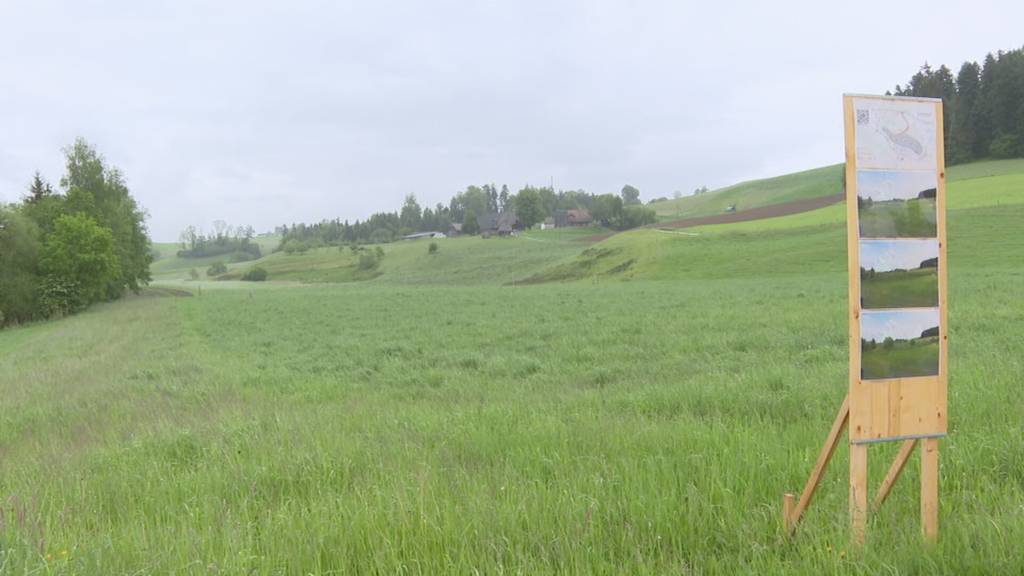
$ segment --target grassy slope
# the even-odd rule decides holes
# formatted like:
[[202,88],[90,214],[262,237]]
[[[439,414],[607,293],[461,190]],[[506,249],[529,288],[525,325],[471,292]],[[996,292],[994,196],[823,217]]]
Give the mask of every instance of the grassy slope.
[[873,349],[863,350],[862,355],[863,378],[868,379],[898,378],[934,375],[938,373],[939,355],[939,346],[937,338],[920,339],[910,342],[899,342],[891,349],[886,349],[881,344]]
[[[151,266],[151,272],[154,278],[159,281],[174,280],[181,280],[189,278],[189,271],[195,268],[202,278],[206,278],[206,270],[209,266],[218,261],[224,262],[232,269],[247,267],[250,263],[231,263],[227,262],[228,255],[224,255],[201,258],[182,258],[175,255],[181,246],[177,243],[153,243],[154,250],[159,256]],[[277,246],[279,242],[279,237],[273,236],[259,236],[254,240],[260,247],[263,254],[270,254]]]
[[937,267],[904,271],[877,272],[874,278],[862,278],[861,283],[862,302],[865,308],[885,308],[930,307],[938,306],[938,282]]
[[[713,191],[701,196],[691,196],[650,204],[656,211],[660,220],[673,220],[683,218],[720,214],[730,205],[735,204],[740,211],[767,205],[834,194],[841,192],[841,164],[765,179],[749,181]],[[1024,173],[1024,159],[1014,159],[977,162],[972,164],[953,166],[948,169],[948,182],[995,176]]]
[[841,165],[834,165],[777,177],[745,182],[696,196],[689,196],[651,204],[660,220],[671,220],[723,213],[727,207],[733,204],[741,211],[762,206],[795,200],[835,194],[841,191]]
[[[583,228],[562,230],[532,231],[515,238],[492,238],[468,237],[403,241],[382,245],[385,255],[379,267],[372,270],[358,270],[358,257],[347,248],[326,247],[299,254],[273,253],[257,261],[241,263],[231,266],[226,278],[234,279],[253,266],[261,266],[268,270],[271,281],[346,282],[376,279],[385,283],[412,284],[501,284],[514,281],[542,268],[578,253],[585,245],[579,239],[601,232],[600,228]],[[434,254],[428,254],[428,245],[435,241],[440,249]],[[165,282],[182,276],[178,273],[157,278]]]
[[[836,205],[815,211],[777,218],[672,231],[645,229],[619,234],[595,246],[591,252],[567,259],[532,276],[532,281],[552,281],[590,278],[665,279],[693,276],[716,277],[730,274],[732,268],[739,267],[758,274],[773,275],[805,271],[845,269],[845,205]],[[958,234],[969,229],[976,235],[999,235],[999,231],[986,230],[991,226],[1017,228],[1024,219],[1024,174],[1005,175],[953,181],[949,184],[947,204],[951,252],[958,250]],[[1019,235],[1004,235],[998,240],[999,251],[983,245],[974,246],[977,258],[992,259],[1019,253],[1024,247]],[[586,263],[596,255],[609,253],[594,264]],[[610,273],[628,263],[628,269]]]

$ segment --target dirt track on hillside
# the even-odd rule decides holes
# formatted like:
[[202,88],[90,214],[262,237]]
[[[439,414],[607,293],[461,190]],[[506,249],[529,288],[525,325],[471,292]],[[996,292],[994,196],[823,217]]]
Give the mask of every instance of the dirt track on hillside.
[[[841,202],[846,198],[844,192],[833,195],[811,198],[764,206],[738,212],[727,213],[662,222],[644,226],[653,229],[676,229],[700,226],[740,222],[778,217],[806,212],[826,207]],[[617,233],[613,232],[579,238],[580,242],[594,243],[602,241]]]
[[784,216],[820,209],[843,201],[845,197],[844,192],[833,195],[804,199],[759,207],[742,211],[656,223],[646,227],[651,228],[661,228],[674,229],[708,225],[740,222]]

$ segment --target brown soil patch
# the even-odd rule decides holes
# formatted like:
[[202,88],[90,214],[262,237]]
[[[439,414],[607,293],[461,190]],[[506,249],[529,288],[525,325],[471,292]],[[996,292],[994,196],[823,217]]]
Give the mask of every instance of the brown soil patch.
[[844,201],[845,196],[844,192],[833,195],[811,198],[764,206],[738,212],[726,213],[658,223],[647,226],[649,228],[657,228],[674,229],[708,225],[740,222],[784,216],[815,210]]

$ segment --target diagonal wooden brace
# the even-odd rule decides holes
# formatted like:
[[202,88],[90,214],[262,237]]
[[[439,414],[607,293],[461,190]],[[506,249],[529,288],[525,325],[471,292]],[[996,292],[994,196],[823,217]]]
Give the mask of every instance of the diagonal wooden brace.
[[876,511],[881,507],[910,457],[917,444],[917,439],[907,439],[902,444],[896,456],[874,498],[871,510]]
[[834,421],[831,429],[809,477],[799,500],[795,501],[795,496],[790,493],[784,494],[783,511],[783,522],[788,535],[792,535],[809,505],[838,444],[843,431],[848,424],[849,414],[849,397],[847,396],[843,401]]

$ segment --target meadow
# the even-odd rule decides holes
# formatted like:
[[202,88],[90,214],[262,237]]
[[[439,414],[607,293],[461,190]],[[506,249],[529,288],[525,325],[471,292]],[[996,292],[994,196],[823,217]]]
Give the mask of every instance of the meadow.
[[[156,286],[133,298],[99,306],[65,320],[0,331],[0,573],[23,574],[441,574],[1019,573],[1024,567],[1024,433],[1018,424],[1024,417],[1024,344],[1018,334],[1024,318],[1024,177],[1011,174],[973,178],[949,186],[950,436],[942,442],[940,540],[929,547],[919,537],[916,458],[871,524],[864,547],[849,548],[845,448],[840,449],[795,540],[784,538],[780,520],[781,494],[801,488],[847,387],[846,224],[829,209],[777,219],[676,232],[648,229],[622,233],[594,245],[548,230],[509,240],[445,239],[432,257],[425,242],[387,244],[379,273],[367,281],[344,277],[352,256],[336,248],[295,255],[274,254],[261,260],[272,272],[269,283],[184,281],[188,267],[167,264]],[[871,448],[871,487],[878,486],[897,445]]]
[[921,376],[933,376],[938,374],[939,358],[939,342],[937,337],[896,340],[890,348],[880,343],[865,343],[862,347],[862,379],[903,378]]
[[926,198],[916,198],[911,200],[868,201],[860,205],[858,213],[861,238],[907,237],[922,238],[936,238],[936,204],[934,199]]
[[860,286],[862,307],[868,308],[938,307],[938,280],[937,267],[908,270],[895,270],[868,274],[862,269]]

